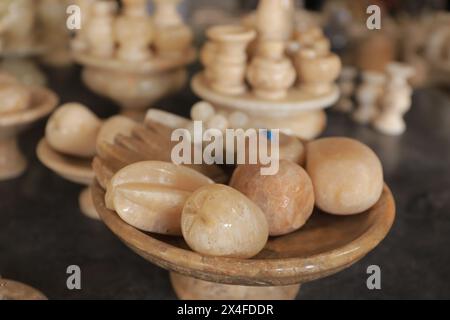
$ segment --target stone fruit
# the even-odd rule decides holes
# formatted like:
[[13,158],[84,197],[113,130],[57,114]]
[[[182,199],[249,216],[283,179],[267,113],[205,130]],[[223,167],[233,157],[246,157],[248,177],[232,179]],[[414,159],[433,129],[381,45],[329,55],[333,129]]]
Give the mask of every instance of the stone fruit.
[[341,137],[334,137],[332,138],[323,138],[310,142],[307,146],[307,160],[306,169],[311,178],[314,187],[314,191],[316,199],[316,205],[322,210],[328,213],[340,215],[347,215],[360,213],[368,209],[376,203],[380,197],[383,187],[383,172],[381,163],[378,157],[369,147],[358,141],[352,139]]
[[183,209],[181,221],[183,236],[190,248],[197,252],[207,255],[240,258],[250,258],[262,250],[268,240],[268,225],[264,214],[259,207],[240,192],[228,186],[217,184],[205,186],[194,192],[187,200]]
[[127,223],[139,229],[150,232],[173,235],[181,235],[180,217],[185,202],[192,192],[201,187],[213,183],[212,180],[192,169],[167,162],[155,161],[144,161],[131,164],[118,171],[112,178],[107,187],[105,201],[108,208],[115,211]]
[[287,160],[279,160],[279,171],[273,175],[261,175],[261,165],[242,165],[237,167],[233,174],[230,185],[244,194],[251,200],[259,206],[266,216],[269,226],[269,234],[272,236],[282,235],[296,230],[303,226],[311,215],[314,208],[314,195],[312,183],[308,175],[303,168],[291,161]]
[[52,115],[47,123],[46,130],[46,138],[51,147],[60,152],[69,155],[87,158],[93,157],[96,152],[96,139],[102,122],[97,118],[95,114],[86,107],[77,103],[69,103],[62,106]]

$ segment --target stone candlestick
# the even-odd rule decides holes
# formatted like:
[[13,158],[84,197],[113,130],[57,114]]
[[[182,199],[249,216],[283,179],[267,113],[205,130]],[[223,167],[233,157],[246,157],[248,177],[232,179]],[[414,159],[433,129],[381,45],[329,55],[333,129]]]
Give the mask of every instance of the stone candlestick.
[[147,11],[147,0],[123,0],[124,8],[123,13],[117,19],[115,25],[115,32],[119,46],[117,55],[119,59],[127,61],[137,62],[146,60],[151,56],[150,45],[154,36],[152,21]]
[[108,58],[113,56],[115,48],[114,29],[114,15],[118,5],[112,1],[99,1],[92,4],[92,15],[89,20],[86,31],[90,52],[95,56],[103,58]]
[[383,92],[383,85],[385,81],[385,76],[380,73],[372,71],[367,71],[362,74],[363,79],[363,83],[357,90],[356,95],[356,99],[358,104],[358,108],[353,114],[353,119],[357,122],[361,124],[366,124],[372,121],[376,116],[378,112],[378,106],[379,100]]
[[279,99],[286,96],[288,88],[292,86],[295,80],[296,76],[295,70],[290,59],[287,58],[284,52],[285,44],[283,41],[275,41],[261,40],[258,45],[259,46],[257,55],[253,59],[248,68],[247,74],[247,78],[255,94],[261,98],[274,99]]
[[412,88],[408,82],[408,78],[412,77],[415,71],[408,65],[397,63],[392,63],[387,66],[388,80],[385,87],[385,91],[383,96],[381,99],[381,112],[375,120],[374,123],[374,127],[379,131],[385,134],[392,135],[401,135],[406,129],[406,125],[403,118],[404,114],[410,109],[411,105]]
[[224,94],[235,95],[242,94],[247,90],[244,81],[247,61],[246,48],[250,41],[254,39],[256,35],[255,31],[239,26],[226,25],[224,26],[217,26],[210,28],[207,32],[209,38],[213,41],[217,43],[217,49],[211,62],[207,69],[208,78],[211,87],[216,91]]

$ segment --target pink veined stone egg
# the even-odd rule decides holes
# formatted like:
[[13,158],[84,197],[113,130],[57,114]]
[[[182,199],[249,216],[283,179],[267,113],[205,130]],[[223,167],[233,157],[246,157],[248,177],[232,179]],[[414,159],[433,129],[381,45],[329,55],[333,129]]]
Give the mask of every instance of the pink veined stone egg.
[[265,216],[259,207],[240,192],[228,186],[217,184],[205,186],[195,191],[187,200],[183,209],[181,221],[182,230],[184,238],[191,249],[204,255],[240,258],[250,258],[260,252],[266,244],[268,237],[268,226]]
[[292,161],[286,160],[279,160],[279,171],[273,175],[262,175],[260,170],[264,165],[240,165],[234,172],[230,184],[234,188],[240,191],[258,205],[265,214],[269,225],[269,235],[274,236],[286,234],[296,230],[303,226],[311,215],[314,208],[314,195],[312,183],[308,175],[304,169]]

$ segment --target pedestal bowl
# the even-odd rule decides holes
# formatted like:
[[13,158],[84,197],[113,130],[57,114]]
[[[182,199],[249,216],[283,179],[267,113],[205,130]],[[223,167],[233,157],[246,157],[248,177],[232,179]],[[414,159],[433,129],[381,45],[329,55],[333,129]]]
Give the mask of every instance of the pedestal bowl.
[[127,224],[113,211],[105,208],[105,192],[96,181],[92,186],[94,204],[100,217],[109,229],[132,250],[147,260],[167,270],[198,279],[225,284],[256,286],[283,286],[299,284],[322,278],[336,273],[354,264],[377,246],[389,232],[395,218],[395,205],[391,190],[385,185],[380,199],[373,207],[361,214],[350,216],[335,216],[316,211],[304,227],[293,233],[283,236],[270,238],[264,249],[252,259],[238,259],[207,256],[191,251],[181,237],[171,237],[143,232]]
[[181,89],[187,80],[187,72],[184,67],[195,60],[196,52],[193,48],[184,55],[177,57],[155,57],[148,61],[140,63],[134,63],[124,62],[113,58],[109,59],[104,59],[93,56],[86,53],[80,52],[74,54],[74,59],[84,67],[82,74],[82,78],[87,87],[97,94],[108,97],[118,103],[122,109],[122,113],[138,120],[142,120],[146,109],[150,107],[152,103],[168,95]]
[[31,103],[29,107],[23,110],[0,113],[0,180],[10,179],[21,175],[25,170],[27,166],[26,159],[18,148],[17,139],[18,134],[24,130],[33,123],[46,116],[51,113],[56,106],[58,101],[57,97],[54,93],[47,89],[39,87],[31,87]]
[[89,187],[94,179],[94,173],[91,165],[92,159],[83,159],[65,155],[52,149],[44,137],[39,143],[36,150],[37,155],[40,161],[48,168],[65,179],[80,185],[89,186],[82,190],[79,196],[79,206],[82,213],[91,218],[98,219],[98,215],[93,205],[90,187]]
[[217,92],[209,87],[204,74],[201,73],[194,76],[191,82],[191,86],[193,90],[199,97],[213,105],[217,109],[225,114],[229,114],[236,111],[242,112],[248,116],[249,121],[246,127],[274,129],[279,129],[288,134],[293,135],[305,140],[309,140],[318,136],[326,128],[326,115],[323,109],[331,106],[339,99],[339,88],[334,84],[328,92],[318,95],[314,95],[296,87],[289,89],[286,97],[278,100],[269,100],[258,97],[253,92],[248,92],[238,95],[227,95]]

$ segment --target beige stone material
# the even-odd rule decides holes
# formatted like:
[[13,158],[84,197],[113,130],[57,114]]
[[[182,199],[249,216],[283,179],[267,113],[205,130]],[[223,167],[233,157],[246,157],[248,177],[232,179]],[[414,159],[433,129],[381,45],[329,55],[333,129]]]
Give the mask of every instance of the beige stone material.
[[113,144],[116,136],[120,134],[126,136],[131,136],[133,129],[138,123],[127,117],[118,115],[113,117],[109,118],[103,122],[97,136],[96,143],[97,147],[101,143],[109,143]]
[[0,83],[0,102],[1,100],[0,109],[0,113],[9,113],[26,109],[30,107],[31,103],[31,92],[25,87],[19,84],[9,83]]
[[295,163],[288,160],[279,160],[279,171],[274,175],[261,175],[261,169],[262,165],[240,165],[234,172],[231,180],[230,185],[244,194],[259,206],[266,216],[269,226],[269,234],[272,236],[277,236],[289,233],[298,229],[303,226],[311,215],[314,207],[314,192],[311,180],[305,170]]
[[[38,120],[47,116],[56,106],[58,102],[57,96],[50,90],[39,87],[21,87],[22,89],[26,88],[27,94],[21,90],[19,94],[14,88],[12,93],[8,88],[4,94],[0,94],[0,105],[4,106],[0,110],[0,181],[17,177],[23,173],[27,166],[27,162],[18,145],[17,138],[18,134]],[[5,86],[13,86],[18,85],[15,79],[7,75],[0,73],[0,87]],[[14,97],[14,93],[19,95]],[[26,102],[29,98],[29,103]],[[27,97],[29,93],[30,97]]]
[[211,282],[181,275],[177,273],[171,272],[170,275],[171,283],[179,299],[186,300],[291,300],[295,299],[300,288],[300,285],[272,287],[230,285]]
[[197,190],[189,197],[184,206],[181,221],[183,237],[191,249],[202,254],[214,256],[241,258],[249,258],[257,254],[266,244],[268,237],[268,225],[264,214],[258,206],[237,190],[224,185],[215,184],[203,187]]
[[154,30],[151,18],[147,12],[147,0],[123,0],[124,7],[122,12],[116,19],[114,29],[117,40],[119,45],[117,53],[117,57],[121,60],[135,62],[141,62],[149,59],[151,55],[150,46],[154,37]]
[[216,43],[216,47],[214,56],[208,64],[206,71],[209,86],[216,91],[228,95],[238,95],[246,92],[246,87],[244,82],[247,63],[247,58],[246,49],[248,44],[254,39],[256,35],[255,31],[241,26],[231,25],[220,25],[208,29],[207,34],[209,39]]
[[319,55],[315,50],[306,48],[307,49],[301,49],[296,56],[296,67],[299,80],[299,86],[309,93],[316,95],[324,94],[331,91],[332,86],[334,82],[338,77],[341,69],[341,62],[338,56],[332,52],[325,55]]
[[256,28],[258,32],[258,35],[261,40],[278,40],[285,41],[289,40],[292,36],[294,28],[294,16],[295,8],[292,0],[261,0],[258,6],[256,16]]
[[398,63],[392,63],[387,66],[388,80],[385,86],[384,93],[380,100],[381,112],[377,116],[373,123],[375,128],[382,133],[389,135],[400,135],[404,133],[406,129],[406,125],[403,116],[411,107],[412,99],[412,89],[407,80],[414,75],[414,69],[409,65]]
[[291,61],[285,54],[285,43],[281,41],[274,41],[262,40],[258,42],[258,50],[256,55],[252,60],[247,71],[247,79],[251,85],[256,96],[267,99],[274,100],[286,97],[289,88],[293,85],[296,78],[296,73]]
[[78,103],[67,103],[54,112],[47,123],[46,130],[46,138],[51,147],[60,152],[69,155],[88,158],[93,157],[96,152],[96,139],[101,126],[101,120],[91,111],[85,106]]
[[340,215],[348,215],[361,213],[373,206],[379,199],[383,189],[383,171],[380,160],[377,156],[369,147],[358,141],[353,139],[341,137],[334,137],[330,138],[322,138],[308,143],[307,150],[306,170],[311,178],[314,188],[314,192],[317,206],[322,210],[328,213]]
[[383,73],[372,71],[364,71],[362,77],[363,80],[361,85],[357,88],[356,93],[356,100],[358,104],[357,108],[354,112],[352,116],[353,120],[361,124],[367,124],[374,120],[378,116],[380,99],[383,95],[384,91],[385,76]]
[[108,208],[116,211],[121,218],[129,224],[144,231],[166,234],[181,235],[181,228],[180,219],[184,204],[191,193],[203,186],[214,183],[210,179],[194,170],[167,162],[155,161],[142,161],[127,166],[117,172],[110,181],[105,198]]
[[92,9],[86,28],[86,34],[88,45],[88,49],[92,55],[103,58],[109,58],[113,56],[115,51],[115,41],[114,26],[115,14],[117,10],[117,3],[114,1],[97,1],[92,3]]

